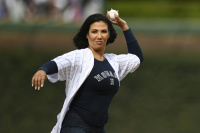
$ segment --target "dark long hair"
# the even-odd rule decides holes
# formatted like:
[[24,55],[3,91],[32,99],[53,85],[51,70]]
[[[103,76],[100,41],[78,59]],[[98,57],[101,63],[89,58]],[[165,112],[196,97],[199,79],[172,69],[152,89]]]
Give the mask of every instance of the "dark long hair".
[[86,35],[88,34],[90,27],[90,25],[94,23],[95,22],[103,21],[104,22],[108,25],[108,30],[110,34],[110,36],[107,41],[107,44],[106,45],[110,44],[108,43],[113,43],[115,39],[117,36],[117,34],[112,24],[109,19],[105,16],[101,14],[92,14],[94,15],[90,15],[84,22],[79,31],[75,36],[73,39],[74,45],[79,49],[87,48],[89,46],[88,42],[88,38],[87,40]]

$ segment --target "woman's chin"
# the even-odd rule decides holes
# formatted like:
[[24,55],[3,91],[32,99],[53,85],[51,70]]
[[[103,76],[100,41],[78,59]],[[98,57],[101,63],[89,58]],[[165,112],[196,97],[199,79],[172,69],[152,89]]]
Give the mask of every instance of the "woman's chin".
[[90,47],[88,47],[92,50],[99,51],[103,49],[103,47],[99,45],[100,46]]
[[94,48],[95,51],[99,51],[104,50],[104,47],[101,45],[98,46]]

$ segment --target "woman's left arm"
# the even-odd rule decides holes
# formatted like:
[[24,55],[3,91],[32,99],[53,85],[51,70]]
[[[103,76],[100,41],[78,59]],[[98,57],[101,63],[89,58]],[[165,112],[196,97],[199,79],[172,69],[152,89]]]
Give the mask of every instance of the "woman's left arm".
[[140,60],[140,62],[143,62],[144,59],[143,56],[141,49],[136,39],[131,30],[128,26],[126,22],[117,15],[115,15],[115,20],[111,20],[109,17],[108,13],[107,12],[107,17],[112,23],[113,24],[114,24],[122,28],[127,44],[128,49],[128,53],[129,53],[137,55]]
[[128,53],[129,53],[137,55],[140,60],[140,62],[143,62],[144,58],[143,57],[142,51],[136,39],[131,30],[132,29],[127,29],[129,30],[124,31],[123,30],[124,34],[127,44],[128,49]]

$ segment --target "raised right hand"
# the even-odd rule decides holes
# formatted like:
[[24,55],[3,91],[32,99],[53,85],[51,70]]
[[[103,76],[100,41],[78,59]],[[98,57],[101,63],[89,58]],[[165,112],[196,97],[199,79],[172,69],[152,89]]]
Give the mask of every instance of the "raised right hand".
[[116,25],[122,28],[123,31],[125,31],[129,29],[128,25],[127,25],[126,21],[119,17],[119,15],[114,14],[115,18],[115,20],[110,19],[108,12],[108,10],[106,16],[109,20],[110,20],[112,24]]
[[34,75],[32,78],[32,87],[35,86],[35,91],[36,89],[40,90],[40,88],[44,86],[44,82],[46,79],[46,72],[43,70],[38,70]]

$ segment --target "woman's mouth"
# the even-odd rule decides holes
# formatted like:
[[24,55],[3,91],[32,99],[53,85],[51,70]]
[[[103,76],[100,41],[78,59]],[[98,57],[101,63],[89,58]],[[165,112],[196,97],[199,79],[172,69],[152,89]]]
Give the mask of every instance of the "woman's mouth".
[[102,44],[102,41],[96,41],[97,44]]

